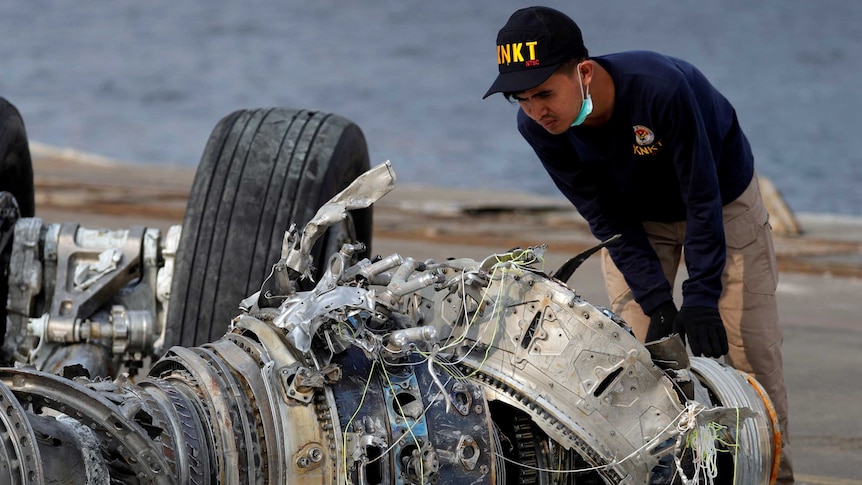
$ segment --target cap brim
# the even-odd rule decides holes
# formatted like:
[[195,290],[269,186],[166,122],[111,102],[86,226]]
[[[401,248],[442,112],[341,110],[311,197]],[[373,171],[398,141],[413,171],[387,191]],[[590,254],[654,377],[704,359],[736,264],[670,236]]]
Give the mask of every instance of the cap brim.
[[483,98],[484,99],[493,94],[500,92],[522,92],[533,88],[541,84],[551,76],[558,68],[559,64],[548,66],[505,73],[500,73]]

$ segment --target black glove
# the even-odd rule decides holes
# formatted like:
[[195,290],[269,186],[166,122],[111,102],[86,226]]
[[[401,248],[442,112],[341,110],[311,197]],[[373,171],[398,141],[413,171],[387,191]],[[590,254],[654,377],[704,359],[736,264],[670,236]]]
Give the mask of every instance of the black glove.
[[673,325],[674,332],[679,333],[685,343],[686,335],[693,355],[698,356],[702,355],[716,358],[728,353],[728,342],[726,332],[717,308],[692,306],[694,307],[683,307],[679,310]]
[[655,341],[670,335],[673,331],[674,322],[678,312],[676,307],[671,299],[659,306],[650,313],[650,322],[646,337],[646,343]]

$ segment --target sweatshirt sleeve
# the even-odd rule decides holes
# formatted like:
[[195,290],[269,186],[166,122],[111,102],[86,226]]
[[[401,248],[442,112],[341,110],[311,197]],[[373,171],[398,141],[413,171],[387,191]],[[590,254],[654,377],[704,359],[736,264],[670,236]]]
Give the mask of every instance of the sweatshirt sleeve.
[[[717,172],[716,151],[710,144],[706,116],[713,112],[713,106],[700,106],[693,90],[687,82],[680,82],[672,97],[666,105],[665,117],[676,171],[678,176],[681,193],[686,209],[686,230],[684,244],[684,255],[688,278],[683,284],[683,306],[700,306],[717,307],[722,287],[721,278],[725,264],[726,250],[722,210],[722,203]],[[701,97],[701,104],[709,104],[709,100]]]

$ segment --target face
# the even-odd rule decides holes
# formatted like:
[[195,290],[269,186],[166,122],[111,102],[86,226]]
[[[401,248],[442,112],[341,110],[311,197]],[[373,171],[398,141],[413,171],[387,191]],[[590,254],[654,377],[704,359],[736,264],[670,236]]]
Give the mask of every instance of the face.
[[579,113],[583,99],[581,88],[576,73],[569,75],[556,72],[540,85],[534,88],[518,94],[512,97],[518,102],[524,113],[552,134],[561,134],[569,128]]

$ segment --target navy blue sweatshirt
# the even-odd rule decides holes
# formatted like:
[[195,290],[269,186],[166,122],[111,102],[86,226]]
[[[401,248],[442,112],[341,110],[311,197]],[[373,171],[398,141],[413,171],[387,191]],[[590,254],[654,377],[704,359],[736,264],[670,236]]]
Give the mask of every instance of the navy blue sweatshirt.
[[683,221],[687,222],[684,246],[685,261],[689,277],[683,285],[684,306],[717,306],[726,253],[721,207],[734,200],[746,189],[753,177],[753,158],[749,144],[739,125],[734,108],[694,66],[682,60],[647,51],[631,51],[590,58],[610,73],[615,89],[614,109],[610,121],[601,127],[574,127],[559,135],[552,135],[519,110],[518,129],[533,148],[556,185],[589,223],[592,232],[600,241],[619,233],[623,239],[608,248],[613,260],[622,273],[645,313],[649,314],[658,306],[672,298],[672,290],[643,229],[642,221],[668,222]]

